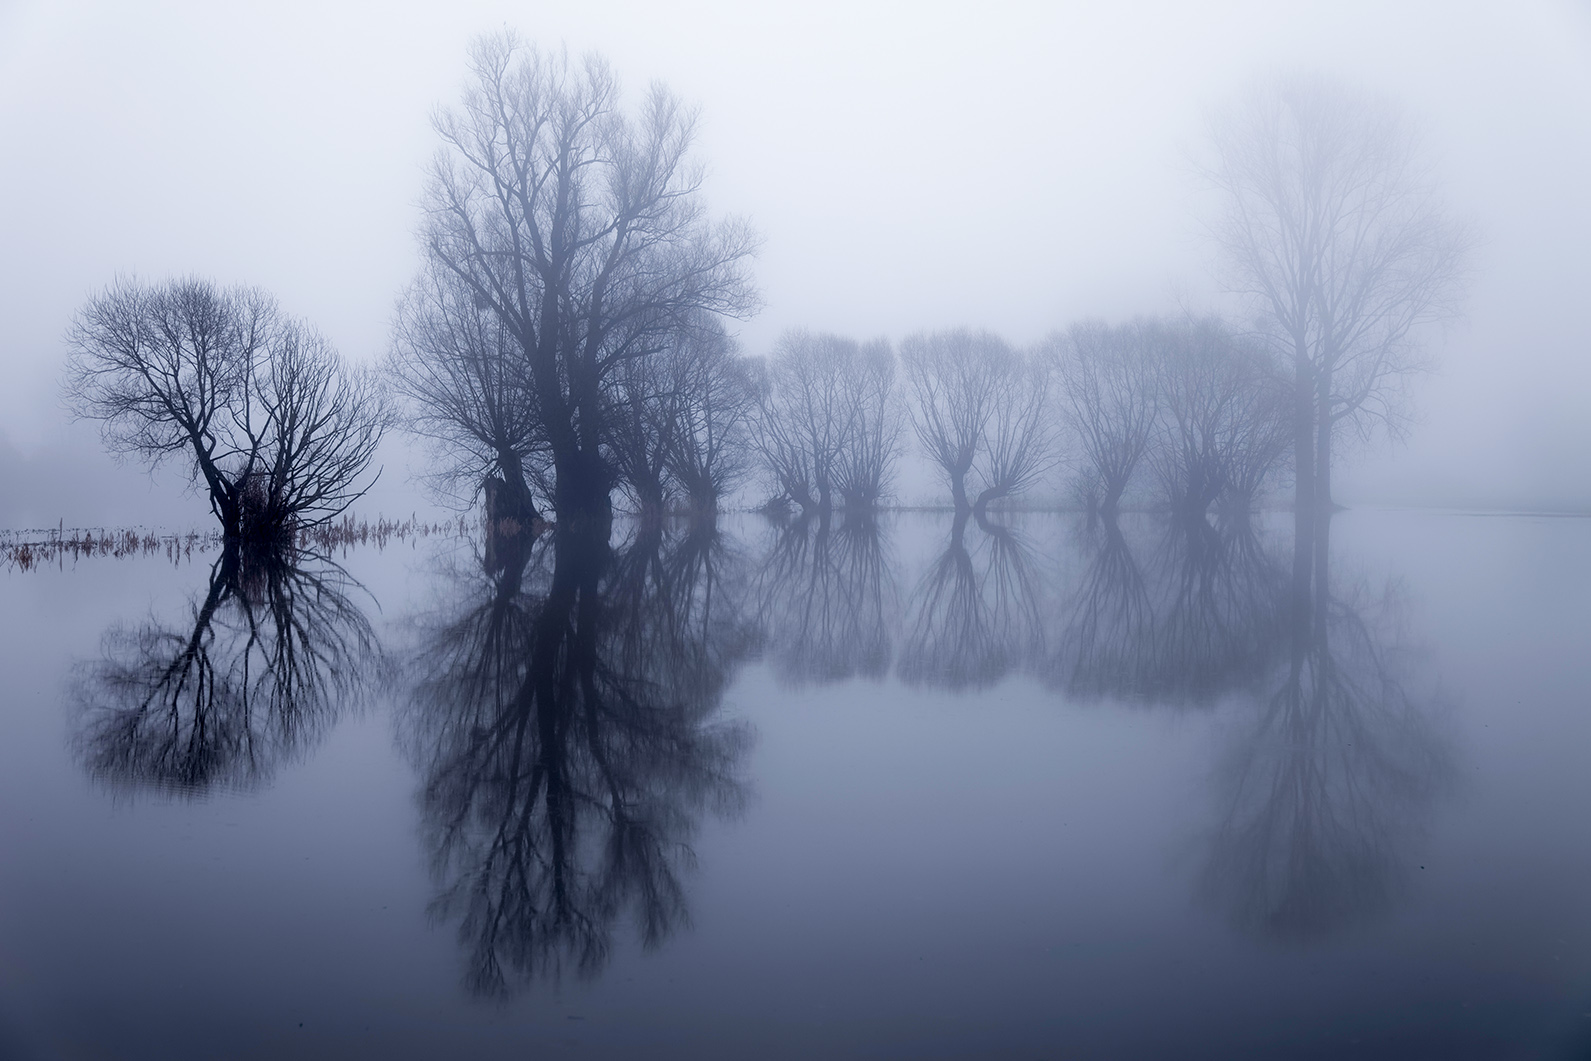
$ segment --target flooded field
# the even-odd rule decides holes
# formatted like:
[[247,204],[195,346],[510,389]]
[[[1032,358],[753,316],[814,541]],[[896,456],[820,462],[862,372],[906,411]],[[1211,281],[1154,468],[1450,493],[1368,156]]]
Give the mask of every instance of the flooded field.
[[1323,594],[1297,599],[1290,516],[1231,527],[1037,513],[955,521],[949,513],[885,513],[874,523],[773,523],[753,514],[722,516],[715,528],[617,523],[611,545],[558,538],[485,543],[470,524],[323,543],[288,565],[227,556],[214,540],[57,550],[1,572],[0,651],[8,679],[0,755],[0,1057],[816,1057],[1572,1057],[1591,1047],[1591,837],[1584,828],[1591,732],[1591,523],[1581,520],[1357,510],[1332,519]]

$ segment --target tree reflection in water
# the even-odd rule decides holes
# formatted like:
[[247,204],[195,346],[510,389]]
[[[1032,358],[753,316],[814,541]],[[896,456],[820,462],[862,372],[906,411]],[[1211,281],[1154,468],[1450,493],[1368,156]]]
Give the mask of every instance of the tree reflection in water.
[[727,673],[752,641],[725,591],[734,558],[711,528],[671,536],[654,526],[615,553],[606,542],[554,530],[551,542],[520,541],[517,550],[497,549],[497,571],[460,583],[460,601],[427,630],[414,677],[408,741],[423,773],[422,825],[439,891],[431,910],[439,919],[457,919],[470,989],[482,995],[504,995],[518,983],[571,970],[590,975],[606,965],[615,921],[633,916],[643,946],[656,946],[688,919],[681,873],[693,864],[691,842],[702,810],[733,814],[748,790],[740,769],[751,738],[745,726],[714,721]]
[[1436,798],[1453,780],[1452,751],[1436,722],[1437,696],[1414,693],[1411,655],[1400,648],[1388,600],[1373,601],[1360,589],[1345,595],[1331,593],[1327,557],[1329,524],[1315,530],[1314,585],[1309,581],[1310,564],[1299,564],[1291,598],[1289,650],[1254,720],[1243,731],[1218,771],[1220,821],[1211,838],[1200,881],[1204,897],[1241,927],[1269,937],[1294,940],[1323,937],[1374,917],[1391,905]]
[[970,549],[967,542],[968,512],[957,512],[948,543],[915,590],[897,672],[907,685],[937,685],[956,690],[988,688],[1012,673],[1018,673],[1043,656],[1044,641],[1038,557],[1030,545],[1013,530],[990,521],[980,512],[976,518],[978,529]]
[[757,575],[758,621],[775,674],[787,685],[821,684],[855,677],[882,678],[889,672],[897,612],[896,582],[877,520],[849,513],[833,524],[827,514],[796,519],[776,527],[775,540]]
[[375,654],[375,640],[368,621],[349,596],[358,587],[340,567],[322,558],[292,550],[229,545],[211,568],[206,596],[192,605],[192,621],[179,626],[150,620],[135,626],[115,626],[105,635],[101,659],[78,669],[69,697],[75,722],[74,741],[79,758],[92,776],[116,787],[161,789],[196,796],[218,788],[251,788],[267,782],[278,767],[317,743],[365,685],[362,678]]
[[1286,600],[1286,574],[1247,519],[1212,524],[1197,517],[1173,519],[1164,524],[1149,563],[1141,566],[1121,527],[1112,519],[1091,519],[1079,536],[1088,562],[1065,614],[1047,675],[1049,683],[1080,699],[1110,698],[1157,704],[1206,704],[1259,682],[1285,646],[1281,617]]

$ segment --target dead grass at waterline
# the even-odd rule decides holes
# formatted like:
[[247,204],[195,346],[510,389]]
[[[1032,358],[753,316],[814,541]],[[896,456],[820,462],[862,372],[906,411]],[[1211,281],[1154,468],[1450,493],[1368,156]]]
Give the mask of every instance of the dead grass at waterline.
[[[50,530],[0,531],[0,568],[25,572],[45,567],[61,568],[89,558],[163,557],[175,566],[218,551],[224,543],[220,531],[164,533],[143,528],[57,528]],[[401,521],[378,515],[374,520],[347,516],[337,521],[299,529],[292,538],[296,548],[325,555],[371,545],[380,550],[399,543],[434,537],[462,537],[476,533],[479,521],[463,516],[443,522],[426,522],[414,517]]]
[[105,529],[58,528],[50,531],[0,531],[0,567],[24,571],[49,566],[61,567],[91,557],[164,556],[175,565],[219,546],[222,540],[218,533],[162,534],[139,528]]

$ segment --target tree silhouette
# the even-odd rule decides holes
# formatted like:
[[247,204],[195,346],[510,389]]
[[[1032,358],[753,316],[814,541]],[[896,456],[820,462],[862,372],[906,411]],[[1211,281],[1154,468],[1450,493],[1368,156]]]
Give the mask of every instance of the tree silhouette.
[[1218,117],[1212,129],[1216,157],[1205,173],[1224,204],[1211,230],[1227,261],[1231,286],[1251,301],[1278,356],[1291,368],[1296,527],[1302,558],[1315,555],[1308,545],[1317,512],[1330,509],[1332,454],[1339,434],[1348,429],[1365,438],[1378,427],[1397,435],[1405,422],[1403,391],[1411,373],[1423,366],[1420,341],[1427,326],[1457,313],[1472,235],[1450,218],[1436,191],[1414,128],[1388,104],[1318,77],[1290,77],[1261,82]]
[[[1221,766],[1218,795],[1219,822],[1210,837],[1199,886],[1206,900],[1243,929],[1286,940],[1310,940],[1340,932],[1383,913],[1395,902],[1430,809],[1453,779],[1452,749],[1436,725],[1435,702],[1413,691],[1409,654],[1400,648],[1387,622],[1387,603],[1368,600],[1361,591],[1345,597],[1325,592],[1326,584],[1298,580],[1292,591],[1309,597],[1304,606],[1290,609],[1290,649],[1248,726]],[[1321,527],[1308,547],[1325,548],[1327,528]],[[1307,574],[1317,564],[1296,565]]]
[[[1053,462],[1053,433],[1049,419],[1049,371],[1042,359],[1029,360],[991,333],[961,330],[911,336],[901,345],[909,414],[921,448],[946,477],[956,509],[985,510],[991,502],[1025,492]],[[969,475],[976,482],[969,494]]]
[[368,374],[347,369],[330,344],[304,323],[286,316],[263,291],[239,288],[222,292],[203,280],[189,279],[152,286],[121,280],[93,298],[76,315],[69,332],[68,400],[80,417],[101,420],[106,440],[118,454],[132,453],[154,465],[182,453],[191,458],[194,481],[202,480],[225,537],[289,545],[297,530],[332,520],[362,494],[372,482],[363,480],[389,416],[382,393]]
[[894,360],[886,342],[860,344],[842,337],[796,330],[784,334],[763,372],[754,435],[779,500],[791,502],[807,515],[830,513],[837,499],[843,508],[864,513],[876,508],[888,489],[902,424],[893,394]]
[[410,431],[431,442],[439,479],[447,490],[472,499],[483,487],[494,491],[487,504],[494,520],[511,519],[528,526],[539,514],[536,495],[549,505],[552,478],[550,449],[528,373],[515,337],[458,276],[433,261],[400,301],[387,371],[397,391],[407,399],[405,422]]
[[90,775],[117,788],[154,788],[196,797],[217,788],[253,788],[267,783],[278,767],[314,746],[346,708],[358,702],[378,646],[368,622],[348,594],[358,588],[339,567],[316,557],[270,550],[227,548],[212,567],[205,596],[193,606],[191,623],[179,625],[154,621],[113,627],[105,636],[102,657],[79,670],[71,692],[77,753]]
[[1159,398],[1153,351],[1147,334],[1150,324],[1140,321],[1114,328],[1097,321],[1074,325],[1067,333],[1050,337],[1044,345],[1044,354],[1057,374],[1069,421],[1084,461],[1080,491],[1090,510],[1113,515],[1151,441],[1156,422]]
[[1147,337],[1154,351],[1157,396],[1161,414],[1147,456],[1168,506],[1182,518],[1198,520],[1218,501],[1230,516],[1250,511],[1263,483],[1280,464],[1291,442],[1286,383],[1275,369],[1266,350],[1240,337],[1218,318],[1143,322]]
[[774,541],[754,580],[759,624],[775,674],[788,685],[823,683],[857,677],[882,678],[890,668],[897,606],[895,580],[878,524],[874,520],[850,518],[834,523],[822,517],[804,517],[776,527]]
[[897,671],[907,685],[939,685],[954,690],[984,688],[1035,663],[1044,653],[1044,638],[1039,561],[1036,551],[1011,529],[980,520],[973,531],[976,540],[969,546],[966,512],[953,519],[949,541],[914,591]]
[[696,116],[663,88],[655,87],[633,113],[622,108],[618,85],[607,65],[595,56],[574,64],[566,56],[546,54],[505,33],[478,39],[470,51],[471,81],[460,107],[440,113],[434,123],[443,145],[426,190],[422,237],[430,268],[453,275],[481,310],[499,322],[512,344],[551,458],[552,506],[559,521],[579,523],[605,538],[616,474],[609,460],[618,373],[629,363],[659,355],[703,314],[743,315],[757,302],[745,268],[757,242],[744,223],[708,221],[700,198],[701,170],[691,159]]
[[745,796],[739,768],[750,739],[744,727],[713,721],[734,651],[710,644],[723,628],[705,601],[713,599],[711,544],[682,545],[695,558],[677,565],[659,556],[660,541],[651,538],[613,557],[606,543],[560,529],[493,573],[465,582],[459,604],[426,631],[411,681],[408,743],[423,772],[423,833],[439,888],[432,914],[457,922],[471,991],[503,995],[520,982],[570,971],[594,975],[609,958],[615,921],[633,916],[643,946],[656,946],[689,919],[682,873],[694,864],[690,841],[703,809],[732,813]]

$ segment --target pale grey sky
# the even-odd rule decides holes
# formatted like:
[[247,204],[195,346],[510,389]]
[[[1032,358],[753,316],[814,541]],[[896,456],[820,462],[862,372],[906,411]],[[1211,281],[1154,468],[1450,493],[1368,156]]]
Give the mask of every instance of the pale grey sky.
[[[266,287],[357,359],[382,353],[394,299],[417,265],[413,238],[423,166],[435,148],[428,115],[458,96],[469,38],[506,24],[541,44],[604,52],[633,92],[658,78],[701,107],[711,207],[748,215],[767,240],[757,270],[767,309],[739,332],[754,354],[790,325],[899,339],[915,329],[968,324],[1026,343],[1083,316],[1119,317],[1218,301],[1199,227],[1202,204],[1183,160],[1201,147],[1206,114],[1262,72],[1310,68],[1391,96],[1424,121],[1453,205],[1484,232],[1466,322],[1437,342],[1445,368],[1417,389],[1425,420],[1405,447],[1365,457],[1338,479],[1347,501],[1591,507],[1591,324],[1583,307],[1591,278],[1591,14],[1571,3],[1258,3],[898,4],[564,3],[0,3],[0,365],[0,523],[92,520],[96,504],[150,520],[167,511],[170,486],[111,479],[88,426],[66,424],[57,396],[64,326],[83,298],[121,272],[156,279],[189,272]],[[76,471],[106,488],[95,498],[50,492]],[[189,497],[176,508],[202,518],[203,503]]]

